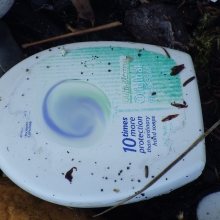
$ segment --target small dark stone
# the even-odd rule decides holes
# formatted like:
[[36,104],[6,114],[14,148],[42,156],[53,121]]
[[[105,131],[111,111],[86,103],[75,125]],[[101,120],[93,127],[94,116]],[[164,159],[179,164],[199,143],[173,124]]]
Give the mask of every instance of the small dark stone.
[[188,45],[189,41],[187,33],[183,24],[182,23],[179,13],[176,7],[174,6],[157,3],[144,3],[139,7],[126,12],[125,19],[125,23],[128,28],[139,42],[157,45],[184,50],[188,50]]

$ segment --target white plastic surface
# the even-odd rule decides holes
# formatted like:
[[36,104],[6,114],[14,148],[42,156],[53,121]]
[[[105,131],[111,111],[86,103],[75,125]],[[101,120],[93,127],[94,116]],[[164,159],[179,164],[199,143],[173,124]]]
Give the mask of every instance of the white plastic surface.
[[[49,49],[32,56],[15,66],[0,79],[0,140],[0,167],[15,183],[27,191],[45,200],[67,206],[84,207],[95,207],[110,206],[138,191],[142,188],[191,145],[203,132],[203,126],[198,89],[196,79],[183,87],[184,82],[195,75],[191,58],[188,54],[166,48],[170,58],[166,54],[163,48],[151,45],[119,42],[90,42],[65,45]],[[136,202],[169,192],[197,178],[202,172],[205,162],[205,155],[204,142],[200,142],[189,154],[156,183],[143,193],[128,202]],[[182,64],[186,67],[176,76],[170,76],[171,68]],[[178,115],[171,120],[163,122],[162,120],[169,115]],[[181,104],[187,108],[177,108],[170,103]]]
[[197,216],[198,220],[215,220],[220,219],[220,192],[215,192],[203,198],[201,202],[199,204],[197,208]]
[[10,9],[14,2],[14,0],[0,0],[0,18],[4,16],[8,11]]

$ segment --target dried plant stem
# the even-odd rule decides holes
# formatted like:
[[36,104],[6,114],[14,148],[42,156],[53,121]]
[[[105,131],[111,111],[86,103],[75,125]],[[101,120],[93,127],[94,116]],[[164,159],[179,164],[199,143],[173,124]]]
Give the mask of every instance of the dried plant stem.
[[177,7],[179,9],[180,8],[185,4],[186,0],[183,0],[181,4]]
[[203,134],[194,142],[193,142],[189,148],[178,157],[169,165],[160,173],[151,181],[141,189],[139,191],[125,199],[120,202],[116,205],[110,208],[99,214],[92,216],[95,217],[99,216],[101,215],[112,210],[128,201],[141,193],[147,189],[151,186],[158,180],[168,171],[175,165],[184,157],[202,140],[209,134],[220,124],[220,120],[218,120],[214,125]]
[[68,29],[73,33],[79,31],[77,29],[71,28],[73,27],[69,24],[67,24],[65,25],[67,29]]
[[213,99],[210,100],[206,102],[200,103],[203,105],[207,105],[212,103],[213,101]]
[[[220,137],[213,132],[209,134],[211,134],[212,135],[220,141]],[[206,127],[205,130],[207,130]],[[218,130],[216,129],[215,129],[216,131]]]
[[219,181],[220,177],[219,179],[219,173],[216,167],[214,167],[214,169],[216,176]]
[[36,45],[48,42],[61,39],[73,36],[80,35],[93,32],[102,30],[115,27],[121,25],[121,23],[117,21],[118,22],[115,22],[108,24],[96,27],[83,30],[78,30],[74,32],[50,38],[38,41],[31,43],[24,44],[23,43],[22,48],[25,48]]

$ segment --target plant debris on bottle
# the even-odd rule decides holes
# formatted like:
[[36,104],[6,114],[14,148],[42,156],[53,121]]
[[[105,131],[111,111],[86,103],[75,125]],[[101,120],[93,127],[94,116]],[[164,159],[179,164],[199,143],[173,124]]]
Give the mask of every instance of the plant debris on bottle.
[[188,106],[184,100],[183,103],[184,104],[174,103],[176,102],[170,104],[173,106],[179,108],[187,108]]
[[163,122],[169,121],[177,117],[179,114],[175,114],[173,115],[169,115],[161,120]]
[[69,171],[66,172],[65,177],[65,178],[69,180],[71,184],[73,178],[72,173],[74,168],[77,172],[77,168],[76,167],[72,167]]
[[185,68],[184,64],[180,64],[182,65],[175,66],[170,69],[172,70],[170,74],[172,76],[174,76],[178,74]]
[[183,83],[183,87],[184,87],[196,78],[195,77],[194,75],[193,77],[191,77]]

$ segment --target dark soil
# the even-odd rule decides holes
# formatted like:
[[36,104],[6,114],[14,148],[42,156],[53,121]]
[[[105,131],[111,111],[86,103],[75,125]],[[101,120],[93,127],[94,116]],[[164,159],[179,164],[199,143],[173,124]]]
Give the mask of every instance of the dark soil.
[[[178,8],[183,0],[150,0],[150,2],[158,3],[167,8],[173,8],[177,11],[178,17],[177,29],[180,24],[184,26],[188,39],[181,42],[183,46],[187,46],[187,48],[181,47],[177,49],[182,50],[186,50],[192,56],[194,63],[200,92],[202,107],[204,124],[205,130],[212,126],[220,117],[220,21],[220,14],[219,3],[205,2],[207,1],[186,0],[184,4]],[[220,128],[211,133],[206,139],[206,152],[207,160],[205,168],[201,176],[196,180],[168,194],[145,201],[120,207],[104,215],[106,219],[123,219],[130,220],[155,219],[160,220],[164,219],[168,220],[177,219],[178,212],[184,212],[184,220],[191,219],[196,219],[196,207],[200,199],[209,193],[220,190]],[[8,26],[14,38],[19,46],[22,44],[32,42],[70,32],[65,27],[66,22],[71,24],[73,28],[82,29],[91,27],[91,23],[82,19],[77,20],[77,14],[75,9],[71,4],[69,0],[60,0],[48,1],[48,3],[54,7],[54,10],[40,9],[27,0],[18,0],[6,16],[2,19]],[[125,22],[125,17],[130,13],[129,10],[138,8],[142,3],[138,0],[91,0],[91,4],[94,11],[96,20],[95,25],[96,26],[116,21],[122,22],[122,26],[110,29],[47,43],[27,48],[22,50],[26,57],[48,48],[62,44],[77,42],[106,40],[109,41],[124,41],[143,42],[147,43],[147,39],[135,35],[135,31],[131,31],[130,21]],[[98,213],[106,209],[94,209]],[[176,48],[171,42],[170,46]],[[161,44],[161,42],[155,42],[155,44]]]

